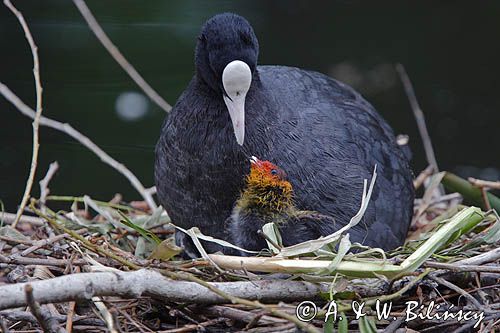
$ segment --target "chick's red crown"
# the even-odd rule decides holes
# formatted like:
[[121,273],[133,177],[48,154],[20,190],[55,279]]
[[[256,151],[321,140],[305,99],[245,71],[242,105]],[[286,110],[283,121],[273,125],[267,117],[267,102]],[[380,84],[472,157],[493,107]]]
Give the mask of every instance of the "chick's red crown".
[[251,175],[258,176],[266,178],[270,180],[278,181],[282,181],[286,180],[286,176],[285,172],[274,164],[268,161],[263,161],[253,157],[251,161]]

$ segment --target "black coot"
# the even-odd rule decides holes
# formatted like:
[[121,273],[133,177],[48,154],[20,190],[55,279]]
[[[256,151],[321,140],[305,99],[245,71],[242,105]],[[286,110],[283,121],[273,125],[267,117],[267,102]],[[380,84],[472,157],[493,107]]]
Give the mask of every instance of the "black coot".
[[[286,170],[295,191],[295,201],[299,209],[317,211],[335,218],[339,226],[346,224],[359,208],[361,198],[363,179],[370,179],[375,164],[378,164],[378,176],[371,200],[361,225],[366,231],[353,241],[388,249],[401,245],[407,233],[412,213],[414,192],[408,158],[397,144],[392,130],[372,106],[350,87],[319,73],[283,66],[257,66],[258,42],[250,24],[242,16],[227,13],[213,16],[203,26],[196,48],[196,73],[163,125],[156,149],[155,177],[159,198],[174,223],[185,228],[198,226],[203,233],[220,238],[228,238],[224,223],[243,187],[245,175],[249,172],[248,158],[251,154],[272,161]],[[178,233],[177,240],[191,256],[196,254],[184,235]],[[220,250],[215,244],[207,244],[207,251]]]

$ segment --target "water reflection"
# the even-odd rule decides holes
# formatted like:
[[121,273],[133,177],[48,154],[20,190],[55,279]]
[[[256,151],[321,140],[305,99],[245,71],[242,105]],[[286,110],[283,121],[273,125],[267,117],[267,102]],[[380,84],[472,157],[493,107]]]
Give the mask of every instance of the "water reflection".
[[131,122],[136,121],[144,117],[147,113],[149,108],[149,104],[148,100],[145,95],[137,92],[131,91],[120,93],[120,95],[117,98],[115,104],[115,110],[117,114],[121,120]]

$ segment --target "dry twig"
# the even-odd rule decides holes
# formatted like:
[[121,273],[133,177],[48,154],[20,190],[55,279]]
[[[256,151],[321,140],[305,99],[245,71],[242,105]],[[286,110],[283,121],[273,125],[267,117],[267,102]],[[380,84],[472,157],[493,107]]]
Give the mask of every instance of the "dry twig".
[[43,206],[45,205],[48,194],[49,195],[50,191],[48,187],[48,185],[54,175],[57,171],[59,167],[58,163],[59,162],[55,161],[50,164],[50,165],[45,177],[39,182],[40,188],[40,202],[42,206],[42,210],[44,209]]
[[36,111],[33,118],[34,120],[32,124],[33,130],[33,146],[32,157],[29,175],[26,184],[24,193],[13,224],[13,228],[17,225],[29,198],[34,180],[38,160],[39,144],[39,126],[42,109],[42,89],[40,77],[38,49],[34,41],[28,26],[21,12],[17,10],[9,0],[4,0],[4,4],[8,7],[17,18],[25,34],[25,36],[31,49],[33,60],[33,71],[36,93]]
[[470,183],[478,187],[481,187],[489,189],[500,189],[500,181],[488,181],[469,177],[468,180]]
[[399,74],[410,103],[411,107],[413,111],[424,146],[425,151],[428,163],[432,166],[434,172],[439,172],[438,164],[437,163],[429,134],[427,128],[425,121],[425,117],[416,97],[415,92],[413,86],[403,65],[397,63],[396,68]]
[[[138,298],[142,296],[149,296],[174,302],[186,302],[198,304],[214,304],[227,302],[228,298],[219,295],[206,287],[214,288],[233,297],[252,299],[258,299],[263,302],[290,301],[308,299],[317,299],[320,293],[326,291],[328,287],[322,288],[313,283],[296,281],[283,281],[279,280],[208,283],[204,285],[194,282],[172,280],[153,270],[142,269],[135,271],[125,272],[116,270],[112,272],[85,273],[66,275],[50,279],[30,282],[37,301],[42,304],[64,302],[76,300],[88,300],[95,296],[120,296],[126,298]],[[24,287],[27,283],[19,283],[0,286],[0,309],[8,309],[26,305],[24,294]],[[254,302],[247,300],[248,305],[255,307]]]
[[454,263],[446,263],[434,262],[430,261],[425,263],[424,262],[424,266],[433,268],[444,269],[451,271],[458,272],[483,272],[500,273],[500,266],[474,265],[458,265]]
[[432,165],[430,165],[425,169],[415,178],[413,182],[415,190],[419,188],[424,182],[427,179],[433,174],[433,170],[434,170]]
[[[87,137],[73,128],[71,125],[54,120],[41,116],[40,119],[40,125],[47,126],[62,132],[70,136],[82,144],[95,154],[104,162],[116,170],[128,179],[132,185],[141,195],[151,208],[154,209],[157,207],[152,196],[145,188],[136,176],[124,165],[118,162],[105,152]],[[10,102],[23,114],[31,118],[34,118],[36,113],[22,101],[5,85],[0,82],[0,93]]]
[[470,303],[474,305],[478,310],[485,310],[485,307],[481,304],[473,297],[463,289],[444,279],[436,276],[431,276],[429,277],[438,283],[454,291],[468,299]]
[[142,77],[126,59],[119,50],[112,42],[102,29],[86,4],[84,0],[72,0],[75,4],[93,32],[101,43],[115,60],[122,68],[146,94],[150,98],[161,108],[167,112],[169,112],[172,108]]
[[33,293],[33,287],[29,284],[25,284],[24,287],[25,296],[27,305],[29,306],[30,310],[35,317],[42,328],[44,332],[48,332],[50,333],[55,332],[62,333],[66,331],[60,327],[58,321],[51,318],[50,314],[46,311],[42,309],[40,305],[35,299]]
[[[46,225],[46,224],[42,218],[24,215],[23,214],[20,218],[19,222],[22,223],[27,223],[37,227],[41,226]],[[13,224],[16,218],[16,214],[5,212],[0,212],[0,220],[1,222],[7,224]]]

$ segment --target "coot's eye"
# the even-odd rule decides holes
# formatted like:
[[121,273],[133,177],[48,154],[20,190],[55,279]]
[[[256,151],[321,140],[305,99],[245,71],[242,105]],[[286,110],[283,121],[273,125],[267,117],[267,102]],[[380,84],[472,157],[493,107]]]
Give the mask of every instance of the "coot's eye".
[[275,175],[279,172],[275,169],[272,169],[271,172],[272,175]]

